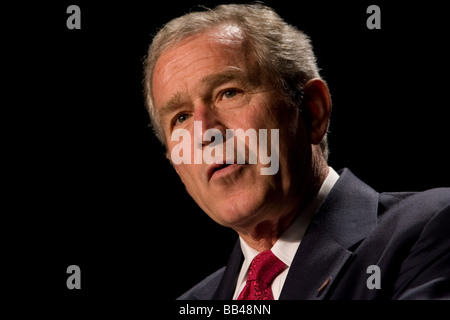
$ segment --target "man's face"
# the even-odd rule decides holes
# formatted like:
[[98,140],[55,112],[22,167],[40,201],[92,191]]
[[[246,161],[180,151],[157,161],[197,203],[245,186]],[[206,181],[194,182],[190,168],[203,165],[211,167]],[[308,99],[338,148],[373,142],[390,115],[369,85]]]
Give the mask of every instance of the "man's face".
[[[269,138],[271,129],[279,129],[279,171],[273,175],[261,175],[261,168],[271,165],[248,164],[248,142],[246,164],[235,164],[227,166],[219,166],[205,163],[195,164],[193,159],[190,164],[182,163],[174,166],[189,193],[201,208],[215,221],[226,226],[237,228],[271,219],[275,211],[279,216],[294,210],[299,200],[295,196],[300,187],[298,182],[307,167],[311,152],[303,124],[298,113],[294,108],[287,105],[280,92],[263,73],[245,46],[244,37],[240,29],[234,26],[224,25],[204,33],[187,38],[162,53],[155,66],[153,80],[154,104],[159,114],[167,143],[167,154],[170,159],[172,149],[181,141],[171,141],[172,132],[177,129],[187,129],[191,135],[191,153],[194,158],[194,148],[204,149],[209,142],[200,145],[194,145],[194,121],[202,121],[202,133],[208,129],[214,128],[222,131],[225,154],[225,130],[230,129],[254,130],[267,129]],[[224,154],[224,161],[232,155]],[[270,141],[267,147],[270,153]],[[197,137],[200,142],[202,137]]]

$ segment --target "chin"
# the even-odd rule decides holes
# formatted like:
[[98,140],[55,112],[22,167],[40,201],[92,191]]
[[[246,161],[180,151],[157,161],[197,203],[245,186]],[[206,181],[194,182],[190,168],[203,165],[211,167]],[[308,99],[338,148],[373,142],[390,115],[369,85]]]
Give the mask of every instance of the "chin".
[[217,205],[214,213],[210,217],[218,223],[223,226],[232,228],[244,226],[249,224],[256,219],[261,211],[261,201],[253,201],[256,199],[249,199],[247,198],[237,202],[235,198],[234,201],[227,201],[219,207]]

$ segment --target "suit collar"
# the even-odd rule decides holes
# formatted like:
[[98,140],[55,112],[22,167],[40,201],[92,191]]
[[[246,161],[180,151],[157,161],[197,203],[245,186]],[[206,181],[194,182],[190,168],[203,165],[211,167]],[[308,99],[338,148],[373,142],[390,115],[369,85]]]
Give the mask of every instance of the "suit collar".
[[[296,300],[309,299],[323,299],[342,268],[351,256],[353,247],[368,235],[376,224],[378,201],[379,194],[357,178],[347,168],[339,171],[340,177],[327,197],[315,214],[304,236],[295,256],[279,299],[292,299]],[[221,282],[216,291],[213,299],[232,299],[237,279],[243,260],[243,255],[238,240],[229,259]]]
[[296,300],[309,299],[324,299],[329,289],[347,261],[351,258],[354,247],[374,229],[376,224],[379,194],[354,176],[347,168],[339,172],[340,177],[331,191],[314,216],[298,249],[279,299],[292,299]]
[[349,248],[367,236],[369,232],[375,228],[377,221],[377,215],[379,198],[379,194],[365,183],[360,180],[348,169],[343,169],[339,171],[340,177],[326,199],[319,208],[314,217],[310,226],[312,230],[319,227],[328,235],[345,248]]

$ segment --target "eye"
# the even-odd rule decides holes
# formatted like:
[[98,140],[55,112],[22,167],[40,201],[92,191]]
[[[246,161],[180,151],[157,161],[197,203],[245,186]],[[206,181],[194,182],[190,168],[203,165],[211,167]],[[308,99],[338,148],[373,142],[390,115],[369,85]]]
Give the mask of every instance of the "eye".
[[181,113],[183,114],[179,114],[174,120],[175,120],[175,124],[180,124],[187,120],[189,117],[189,115],[185,113]]
[[226,99],[230,99],[234,97],[238,94],[238,91],[235,89],[228,89],[224,91],[223,90],[222,96],[226,98]]

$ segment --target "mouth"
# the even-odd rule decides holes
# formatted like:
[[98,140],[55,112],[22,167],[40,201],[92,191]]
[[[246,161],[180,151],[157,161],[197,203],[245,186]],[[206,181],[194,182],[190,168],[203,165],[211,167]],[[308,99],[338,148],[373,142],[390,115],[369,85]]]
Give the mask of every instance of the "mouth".
[[242,164],[229,164],[223,163],[225,164],[214,164],[209,167],[207,172],[208,180],[211,180],[214,176],[214,178],[218,178],[224,176],[233,172],[239,168],[242,167]]

